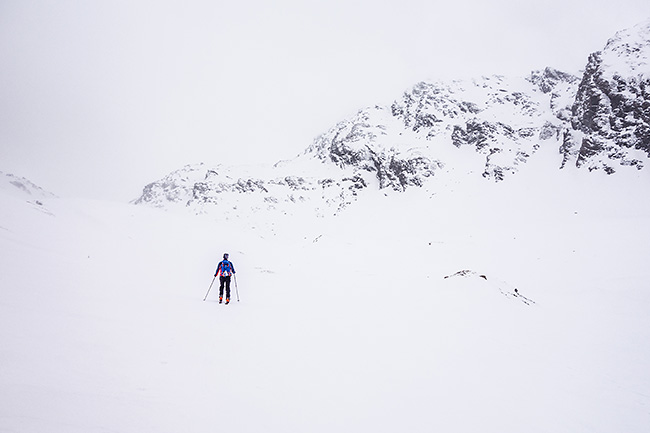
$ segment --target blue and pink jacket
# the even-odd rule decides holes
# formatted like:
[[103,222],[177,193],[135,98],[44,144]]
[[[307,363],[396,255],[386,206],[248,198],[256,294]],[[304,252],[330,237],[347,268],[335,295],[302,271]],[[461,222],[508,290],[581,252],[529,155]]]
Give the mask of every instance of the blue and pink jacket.
[[227,277],[231,275],[232,274],[236,273],[234,267],[233,263],[227,260],[223,260],[218,264],[217,269],[215,273],[215,276],[220,276]]

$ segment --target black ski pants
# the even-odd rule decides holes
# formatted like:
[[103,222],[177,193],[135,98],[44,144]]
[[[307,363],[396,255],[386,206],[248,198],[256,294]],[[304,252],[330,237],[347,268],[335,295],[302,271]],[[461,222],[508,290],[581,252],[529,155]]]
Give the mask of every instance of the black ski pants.
[[220,281],[219,294],[220,298],[223,298],[224,288],[225,285],[226,295],[226,299],[230,299],[230,288],[231,276],[220,276]]

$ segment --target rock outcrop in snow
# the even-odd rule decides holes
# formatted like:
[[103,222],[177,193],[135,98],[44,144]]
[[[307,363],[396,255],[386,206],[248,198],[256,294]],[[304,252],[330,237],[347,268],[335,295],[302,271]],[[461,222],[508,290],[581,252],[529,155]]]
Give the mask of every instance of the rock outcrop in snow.
[[507,282],[500,279],[490,277],[489,279],[486,275],[480,274],[474,271],[466,269],[444,277],[444,279],[457,279],[461,278],[466,279],[472,279],[476,283],[480,282],[481,284],[491,288],[508,298],[516,300],[530,306],[536,303],[535,301],[522,295],[518,289]]
[[410,186],[422,186],[425,179],[435,174],[436,169],[441,167],[442,163],[427,156],[417,148],[402,146],[393,141],[395,128],[387,126],[392,122],[391,115],[384,106],[360,110],[353,118],[342,121],[325,133],[317,138],[304,155],[326,162],[330,162],[342,170],[349,169],[362,179],[366,173],[371,173],[378,183],[380,189],[388,187],[400,191]]

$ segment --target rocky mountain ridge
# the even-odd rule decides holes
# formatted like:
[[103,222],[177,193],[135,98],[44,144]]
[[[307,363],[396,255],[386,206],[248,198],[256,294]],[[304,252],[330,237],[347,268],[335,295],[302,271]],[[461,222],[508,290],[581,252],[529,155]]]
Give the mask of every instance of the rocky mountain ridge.
[[208,212],[216,206],[220,213],[238,214],[265,209],[293,212],[300,207],[315,209],[317,214],[336,213],[354,201],[366,189],[403,191],[408,188],[425,186],[433,179],[444,178],[458,162],[462,152],[467,175],[479,174],[488,181],[501,182],[523,169],[542,147],[557,149],[557,169],[567,169],[572,166],[613,173],[621,169],[643,169],[650,153],[650,20],[631,29],[619,32],[607,43],[602,51],[590,55],[583,76],[579,77],[551,68],[533,72],[526,78],[495,76],[447,82],[419,82],[389,106],[376,106],[363,109],[353,116],[338,123],[321,135],[297,158],[264,168],[251,168],[197,165],[185,167],[145,187],[142,195],[135,203],[164,207],[175,205],[192,208],[197,213]]
[[145,204],[161,208],[174,207],[187,207],[197,214],[206,213],[218,208],[220,214],[226,218],[237,217],[243,213],[254,214],[262,210],[294,214],[304,209],[322,216],[338,212],[354,201],[359,192],[368,186],[362,177],[353,175],[334,178],[325,176],[319,177],[298,175],[291,171],[282,170],[281,164],[271,167],[233,167],[222,165],[208,166],[204,164],[196,164],[186,166],[145,187],[142,196],[135,200],[133,204]]
[[57,196],[35,184],[26,178],[9,173],[0,172],[0,192],[18,201],[26,201],[31,207],[47,214],[51,214],[48,205],[50,201],[57,198]]
[[586,166],[589,170],[602,169],[609,173],[616,171],[616,165],[642,168],[650,153],[650,20],[631,29],[621,31],[608,41],[604,49],[590,55],[583,77],[578,89],[572,110],[571,127],[567,131],[562,149],[565,155],[564,164],[575,161],[577,167]]

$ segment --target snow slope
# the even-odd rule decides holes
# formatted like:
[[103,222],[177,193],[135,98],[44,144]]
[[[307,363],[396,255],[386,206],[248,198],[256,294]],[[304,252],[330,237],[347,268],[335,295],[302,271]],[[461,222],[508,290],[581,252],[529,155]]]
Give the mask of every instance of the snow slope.
[[[467,177],[448,183],[445,188],[370,191],[361,203],[334,216],[312,217],[263,212],[240,219],[152,209],[139,206],[42,197],[40,206],[5,180],[0,189],[0,390],[0,432],[259,432],[403,431],[424,432],[646,432],[650,421],[650,299],[649,282],[650,226],[646,170],[609,175],[568,170],[539,183],[547,159],[558,155],[542,151],[515,182],[490,183]],[[239,302],[219,306],[215,286],[203,303],[218,259],[226,250],[237,267]],[[250,196],[241,195],[242,207]]]

